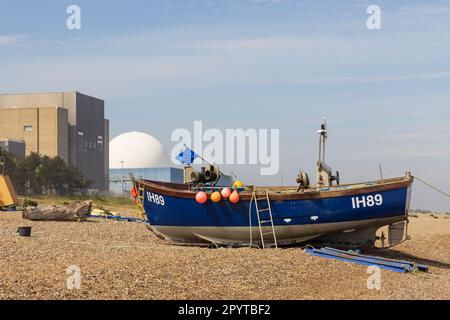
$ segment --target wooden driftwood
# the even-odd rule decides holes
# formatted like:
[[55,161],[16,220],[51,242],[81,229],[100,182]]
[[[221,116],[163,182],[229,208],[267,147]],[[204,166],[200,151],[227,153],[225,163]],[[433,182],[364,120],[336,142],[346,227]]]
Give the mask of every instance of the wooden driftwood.
[[81,203],[70,206],[47,206],[27,208],[23,210],[22,217],[29,220],[36,221],[84,221],[90,213],[92,204],[92,201],[87,201],[82,203]]

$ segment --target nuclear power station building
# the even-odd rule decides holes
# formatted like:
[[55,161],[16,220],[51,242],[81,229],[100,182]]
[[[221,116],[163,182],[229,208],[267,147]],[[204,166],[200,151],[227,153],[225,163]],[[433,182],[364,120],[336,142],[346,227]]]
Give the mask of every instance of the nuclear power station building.
[[130,132],[119,135],[110,141],[110,191],[114,194],[118,195],[123,194],[128,194],[132,187],[129,175],[131,174],[137,179],[144,179],[176,183],[183,183],[183,170],[179,168],[174,168],[161,142],[154,137],[148,134],[140,132]]
[[57,156],[78,167],[87,179],[93,182],[92,188],[99,191],[109,190],[109,121],[105,119],[104,104],[103,100],[76,92],[63,92],[61,93],[12,94],[0,94],[0,140],[20,140],[25,142],[25,155],[36,152],[42,155]]

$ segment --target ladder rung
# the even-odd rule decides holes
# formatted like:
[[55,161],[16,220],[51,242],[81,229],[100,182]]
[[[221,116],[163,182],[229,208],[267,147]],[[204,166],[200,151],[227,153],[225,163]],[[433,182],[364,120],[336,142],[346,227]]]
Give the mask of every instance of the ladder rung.
[[[264,239],[264,237],[269,236],[269,235],[273,237],[274,244],[277,249],[278,247],[277,240],[274,228],[274,224],[273,220],[270,200],[267,189],[265,193],[259,194],[255,191],[253,191],[252,199],[256,200],[255,201],[255,207],[258,219],[259,227],[261,235],[261,240],[263,248],[265,249],[265,242],[270,240],[268,238]],[[269,232],[263,233],[263,225],[267,226],[268,223],[272,226],[272,230]],[[268,207],[263,209],[259,209],[258,201],[265,201]],[[270,217],[265,216],[264,218],[260,217],[262,212],[270,212]]]

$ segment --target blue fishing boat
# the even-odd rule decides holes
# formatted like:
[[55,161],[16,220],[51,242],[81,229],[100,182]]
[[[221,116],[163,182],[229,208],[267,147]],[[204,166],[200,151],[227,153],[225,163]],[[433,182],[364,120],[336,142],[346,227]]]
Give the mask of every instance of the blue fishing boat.
[[365,244],[374,244],[377,239],[377,229],[388,226],[388,245],[395,245],[407,239],[407,224],[413,178],[409,172],[403,177],[343,185],[339,183],[339,173],[333,175],[329,166],[325,164],[325,141],[327,137],[325,122],[320,129],[319,159],[317,166],[317,183],[310,186],[308,174],[301,172],[297,180],[298,185],[291,187],[264,187],[248,186],[244,188],[235,188],[233,197],[224,192],[225,197],[220,197],[216,194],[227,189],[214,185],[220,173],[216,167],[210,166],[197,173],[190,165],[185,171],[185,184],[173,184],[139,179],[136,183],[149,226],[154,233],[163,238],[177,242],[192,243],[208,243],[227,246],[246,246],[275,247],[304,242],[314,239],[318,241]]

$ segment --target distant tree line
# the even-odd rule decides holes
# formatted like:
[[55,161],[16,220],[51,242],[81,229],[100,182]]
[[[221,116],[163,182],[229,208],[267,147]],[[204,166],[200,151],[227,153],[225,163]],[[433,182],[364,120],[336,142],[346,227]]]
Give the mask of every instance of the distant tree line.
[[13,154],[8,152],[0,147],[0,156],[6,157],[5,174],[9,175],[13,183],[17,193],[24,195],[57,195],[61,196],[66,195],[85,194],[87,190],[91,185],[92,181],[87,180],[82,174],[77,167],[67,163],[59,157],[55,157],[43,156],[36,153],[32,153],[23,159],[19,159]]

